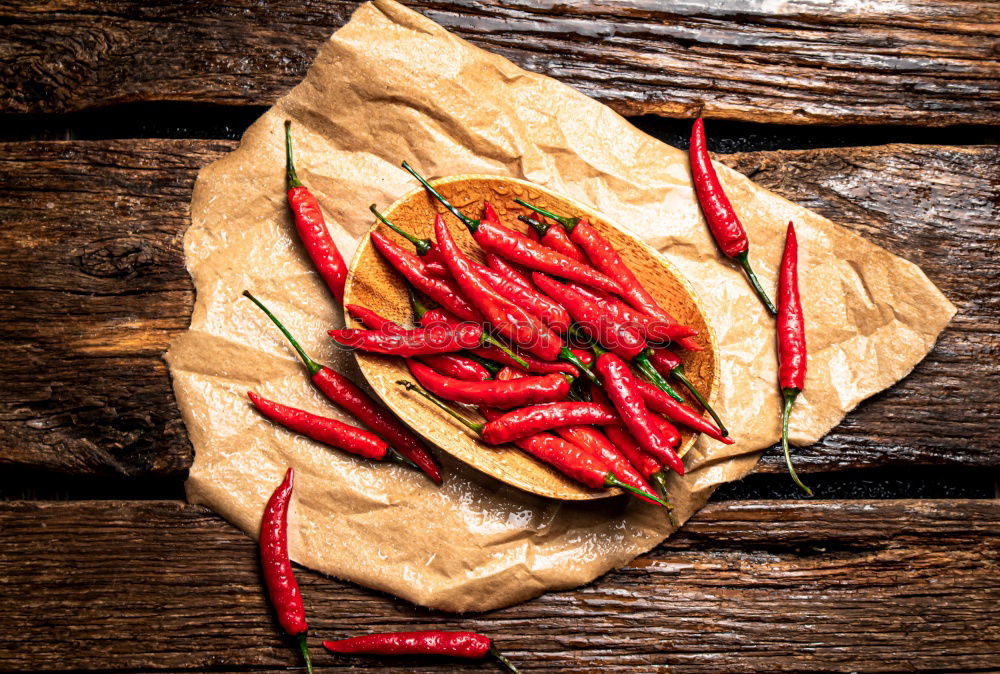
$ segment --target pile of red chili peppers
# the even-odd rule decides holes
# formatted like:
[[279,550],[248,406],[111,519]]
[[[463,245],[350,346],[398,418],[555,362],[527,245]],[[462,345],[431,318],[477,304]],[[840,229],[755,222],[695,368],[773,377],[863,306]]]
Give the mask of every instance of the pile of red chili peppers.
[[[719,416],[685,374],[682,353],[702,349],[697,331],[679,323],[644,287],[609,241],[585,219],[557,214],[517,198],[532,214],[517,217],[531,226],[527,233],[502,222],[491,203],[485,203],[479,220],[459,210],[404,161],[403,166],[466,227],[483,254],[481,263],[464,253],[440,214],[433,223],[436,241],[418,238],[370,207],[386,228],[414,247],[412,254],[378,230],[371,232],[372,245],[409,286],[415,314],[412,328],[399,325],[362,306],[347,305],[348,312],[364,329],[329,330],[329,335],[343,347],[403,358],[415,380],[397,383],[442,408],[489,445],[510,444],[590,488],[618,487],[642,501],[670,509],[667,492],[669,473],[684,474],[678,425],[726,444],[733,443]],[[313,385],[335,405],[355,416],[367,429],[274,402],[250,391],[247,396],[262,415],[291,431],[368,460],[388,460],[418,469],[440,485],[441,470],[425,444],[385,408],[343,375],[314,361],[284,325],[254,295],[244,292],[280,330],[301,359]],[[761,301],[778,322],[779,383],[783,399],[782,444],[792,479],[808,493],[792,466],[787,440],[791,407],[804,386],[806,354],[803,314],[798,290],[797,245],[793,225],[789,223],[775,309],[749,264],[749,239],[723,189],[708,154],[702,120],[695,121],[689,154],[695,190],[710,230],[723,253],[740,264]],[[287,520],[294,473],[291,468],[266,505],[261,525],[260,546],[264,578],[283,630],[296,640],[311,673],[303,602],[287,555]],[[343,303],[347,268],[329,232],[317,198],[299,180],[293,161],[290,122],[285,124],[288,200],[298,237],[334,298]],[[322,644],[336,653],[427,654],[479,659],[491,655],[512,672],[516,670],[485,636],[469,632],[422,632],[365,635]],[[683,400],[667,379],[677,380],[713,419],[714,425]],[[477,423],[448,404],[473,405],[486,420]]]

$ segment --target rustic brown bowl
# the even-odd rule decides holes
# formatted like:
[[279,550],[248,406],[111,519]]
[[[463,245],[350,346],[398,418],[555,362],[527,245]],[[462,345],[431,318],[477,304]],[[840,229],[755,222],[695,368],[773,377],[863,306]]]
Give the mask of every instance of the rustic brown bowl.
[[[516,217],[529,212],[512,201],[517,197],[562,215],[586,217],[613,244],[641,282],[678,321],[699,330],[696,340],[705,350],[683,353],[685,368],[690,379],[714,402],[719,374],[715,338],[700,305],[690,287],[675,268],[656,251],[588,207],[529,182],[511,178],[481,175],[459,175],[436,180],[431,183],[462,212],[478,217],[486,200],[493,204],[505,225],[524,231],[528,229]],[[399,379],[413,380],[402,360],[357,352],[359,367],[378,396],[409,426],[438,447],[466,463],[499,480],[532,493],[556,499],[585,500],[615,495],[619,490],[592,490],[562,476],[558,472],[511,446],[490,447],[441,410],[395,383]],[[402,325],[413,326],[414,320],[407,290],[401,277],[384,261],[365,236],[352,262],[345,292],[345,303],[363,305]],[[433,238],[434,214],[442,212],[463,251],[480,261],[483,254],[465,227],[421,188],[415,188],[383,212],[393,222],[420,237]],[[378,221],[372,226],[411,252],[413,246]],[[683,430],[680,454],[689,450],[695,440],[694,434]],[[470,418],[481,419],[469,407],[455,406]],[[348,326],[361,327],[349,316],[345,316]]]

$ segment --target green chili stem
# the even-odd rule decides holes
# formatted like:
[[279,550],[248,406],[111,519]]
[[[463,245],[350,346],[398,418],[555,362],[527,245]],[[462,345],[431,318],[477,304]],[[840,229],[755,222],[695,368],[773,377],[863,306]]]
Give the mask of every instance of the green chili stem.
[[291,124],[291,120],[285,120],[285,127],[286,155],[286,174],[287,188],[290,189],[294,187],[301,187],[302,183],[298,179],[294,165],[290,130]]
[[487,333],[483,332],[481,340],[484,345],[490,345],[495,347],[502,351],[509,357],[513,359],[522,369],[528,370],[531,368],[526,361],[518,355],[509,347],[502,342],[493,337]]
[[572,232],[575,227],[579,222],[580,218],[562,216],[558,215],[529,203],[516,197],[515,202],[536,212],[544,216],[552,219],[561,224],[568,232]]
[[649,476],[653,486],[662,499],[668,503],[668,507],[667,514],[672,526],[676,527],[677,525],[672,513],[673,507],[670,503],[667,487],[667,475],[662,469]]
[[480,220],[475,220],[466,216],[459,211],[405,161],[402,161],[402,167],[412,175],[439,201],[454,215],[467,226],[471,232],[475,232],[479,225]]
[[310,655],[308,650],[307,637],[307,633],[304,632],[298,636],[297,640],[299,648],[303,656],[308,674],[313,674],[313,672]]
[[481,435],[482,431],[484,425],[473,422],[469,420],[449,407],[442,401],[428,392],[418,385],[412,382],[404,380],[399,380],[395,383],[402,386],[408,391],[417,393],[431,402],[446,412],[467,427],[476,433]]
[[563,346],[560,352],[560,358],[572,364],[594,383],[599,383],[598,379],[594,373],[582,363],[578,357],[567,347]]
[[415,248],[418,255],[423,256],[427,255],[430,251],[433,243],[428,239],[422,239],[415,236],[404,230],[390,221],[382,214],[377,209],[376,204],[371,204],[369,209],[380,221],[392,230],[410,242]]
[[418,465],[395,449],[396,448],[389,446],[385,459],[419,470],[422,470]]
[[494,376],[500,372],[503,368],[502,366],[495,362],[471,353],[466,352],[461,355],[467,358],[478,363],[488,370]]
[[248,290],[244,290],[242,294],[260,308],[285,336],[294,348],[306,366],[310,375],[314,375],[323,368],[308,356],[304,350],[293,336],[274,315],[270,312],[266,306],[255,297]]
[[683,365],[679,365],[671,370],[671,375],[677,379],[686,387],[713,419],[718,427],[722,436],[727,437],[729,433],[726,427],[717,413],[704,397],[687,377]]
[[750,265],[748,257],[748,251],[744,251],[736,256],[736,260],[740,263],[749,279],[751,284],[758,296],[769,312],[773,316],[777,316],[777,311],[761,285],[756,275]]
[[789,451],[788,438],[788,426],[791,410],[799,392],[796,388],[784,388],[782,391],[784,402],[782,418],[782,446],[790,475],[794,483],[800,487],[809,496],[813,496],[813,491],[800,480],[794,468]]
[[633,360],[637,368],[644,377],[658,388],[666,393],[678,402],[684,403],[683,399],[663,377],[656,369],[649,360],[647,354],[644,352],[636,356]]
[[611,472],[608,472],[605,476],[605,483],[607,486],[616,487],[651,500],[665,508],[670,508],[669,504],[654,495],[632,486],[624,483]]
[[412,306],[418,323],[430,309],[430,308],[423,300],[412,286],[407,285],[407,289],[410,296]]
[[519,214],[518,219],[532,227],[539,235],[544,236],[550,228],[552,226],[528,216],[520,215]]
[[513,674],[520,674],[518,669],[491,643],[489,654],[496,658],[501,665],[507,670]]

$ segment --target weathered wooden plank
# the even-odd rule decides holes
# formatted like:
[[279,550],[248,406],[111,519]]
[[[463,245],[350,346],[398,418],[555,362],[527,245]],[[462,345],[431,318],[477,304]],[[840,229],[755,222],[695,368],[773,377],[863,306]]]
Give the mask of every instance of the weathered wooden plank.
[[[186,328],[193,300],[191,284],[183,267],[181,237],[188,220],[188,200],[197,169],[234,146],[224,141],[143,141],[0,144],[0,314],[0,463],[84,474],[175,475],[189,466],[191,453],[160,356],[172,335]],[[722,158],[771,188],[839,220],[899,254],[918,262],[960,308],[960,314],[930,356],[903,383],[863,404],[816,447],[800,450],[798,464],[807,472],[881,465],[942,464],[988,467],[1000,466],[1000,402],[995,394],[1000,313],[1000,233],[995,226],[997,190],[994,180],[1000,149],[911,146],[729,155]],[[777,455],[765,461],[764,470],[785,470]]]
[[[298,573],[311,623],[316,664],[329,667],[365,666],[366,671],[436,671],[445,664],[406,659],[363,661],[322,654],[319,640],[369,631],[443,626],[489,632],[525,671],[662,671],[681,672],[756,671],[970,671],[993,668],[1000,657],[1000,588],[995,581],[1000,550],[1000,504],[996,501],[873,501],[792,503],[761,501],[709,505],[664,545],[582,589],[543,596],[526,604],[481,615],[457,617],[420,609],[386,596],[302,570]],[[0,668],[5,671],[119,669],[157,670],[277,668],[295,663],[293,652],[281,641],[262,592],[254,542],[203,509],[174,502],[85,502],[69,504],[17,502],[0,505]],[[456,668],[460,671],[496,671],[490,664]]]
[[[501,54],[528,69],[551,75],[627,114],[654,113],[674,117],[708,117],[784,123],[953,125],[995,123],[1000,115],[1000,81],[994,50],[1000,29],[1000,7],[996,3],[926,0],[903,0],[893,3],[829,3],[818,0],[796,0],[776,4],[705,0],[659,3],[508,3],[495,0],[411,0],[407,4],[481,47]],[[358,3],[342,0],[257,2],[238,0],[210,3],[62,0],[43,4],[0,2],[0,22],[6,27],[0,46],[0,110],[11,112],[65,112],[124,102],[165,100],[267,106],[302,78],[318,46],[345,22]]]

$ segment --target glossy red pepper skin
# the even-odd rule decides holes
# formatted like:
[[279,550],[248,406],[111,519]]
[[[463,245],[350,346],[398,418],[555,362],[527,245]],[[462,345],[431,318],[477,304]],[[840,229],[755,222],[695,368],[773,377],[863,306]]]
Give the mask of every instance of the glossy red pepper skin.
[[439,325],[428,328],[419,328],[405,331],[397,334],[376,330],[341,329],[328,331],[329,335],[338,343],[346,347],[368,352],[407,358],[431,354],[450,353],[475,348],[480,345],[483,333],[481,326],[473,323],[463,323],[455,328]]
[[298,179],[293,165],[290,132],[290,122],[286,120],[285,127],[286,132],[287,176],[287,199],[299,238],[320,275],[339,303],[343,303],[343,298],[348,269],[328,230],[320,205],[315,197]]
[[611,406],[585,402],[559,402],[555,403],[524,407],[508,412],[484,425],[482,435],[485,442],[492,445],[503,444],[535,434],[565,426],[615,423],[618,419],[615,411]]
[[748,262],[749,243],[745,230],[722,187],[708,152],[703,120],[699,118],[695,121],[692,131],[689,152],[693,182],[699,203],[713,237],[723,254],[730,258],[737,259],[743,267],[754,289],[770,313],[774,315],[776,310],[759,283]]
[[602,427],[608,437],[615,446],[647,480],[664,468],[662,464],[653,457],[642,450],[631,435],[622,425],[610,425]]
[[268,419],[290,430],[310,438],[316,441],[369,459],[380,460],[384,459],[388,450],[388,445],[384,440],[373,433],[344,423],[337,420],[316,415],[268,400],[251,391],[247,393],[255,407]]
[[641,326],[643,336],[649,343],[676,342],[684,341],[684,337],[689,337],[699,334],[694,329],[676,322],[669,322],[662,319],[657,319],[634,308],[609,294],[594,290],[578,284],[568,283],[566,285],[595,302],[599,302],[611,320],[630,325]]
[[473,262],[472,266],[479,274],[484,282],[503,297],[521,307],[546,324],[549,328],[562,334],[568,333],[571,319],[567,311],[559,304],[531,287],[527,287],[490,268]]
[[621,287],[617,282],[590,266],[577,261],[527,237],[523,234],[502,225],[491,205],[487,203],[484,207],[484,215],[472,235],[484,249],[532,270],[550,274],[614,293],[621,293]]
[[299,587],[295,578],[288,554],[287,537],[287,516],[293,488],[294,471],[289,467],[283,480],[270,497],[265,507],[261,523],[259,539],[262,571],[269,596],[283,630],[291,636],[296,637],[305,634],[308,628]]
[[642,448],[665,465],[682,475],[685,473],[683,463],[674,449],[675,440],[664,436],[664,430],[657,417],[647,408],[637,379],[633,376],[626,363],[614,353],[603,353],[596,359],[595,368],[600,377],[605,393],[611,401],[625,425]]
[[565,255],[582,263],[589,263],[587,257],[579,246],[573,242],[562,227],[556,226],[549,226],[544,235],[540,236],[540,242],[552,248]]
[[566,378],[558,374],[527,377],[514,381],[497,381],[473,382],[463,381],[441,375],[430,368],[411,359],[408,363],[410,370],[420,385],[438,397],[454,402],[501,408],[512,408],[564,400],[569,393],[570,385]]
[[796,484],[811,496],[813,492],[799,479],[792,462],[788,444],[788,432],[789,418],[796,398],[804,387],[807,367],[807,351],[804,318],[798,284],[798,245],[793,223],[789,221],[779,275],[778,288],[777,339],[778,346],[779,382],[783,399],[782,424],[782,446],[791,477]]
[[491,639],[483,635],[469,632],[433,631],[404,632],[364,635],[336,641],[324,641],[323,646],[332,652],[343,653],[390,655],[434,655],[472,659],[481,659],[488,655],[492,645]]
[[[485,282],[470,261],[457,246],[442,217],[438,215],[435,221],[435,235],[449,269],[464,294],[495,329],[516,344],[544,360],[556,360],[560,355],[562,344],[559,338],[542,321],[492,290]],[[460,318],[455,312],[450,312]]]
[[640,380],[638,383],[647,407],[666,416],[670,420],[680,424],[692,430],[706,435],[725,444],[734,444],[731,438],[722,436],[719,429],[701,416],[694,410],[686,405],[677,402],[667,394],[651,384]]
[[482,314],[466,300],[452,280],[429,276],[421,259],[405,251],[379,232],[373,230],[369,236],[374,246],[390,265],[400,273],[412,286],[457,317],[465,321],[482,322]]
[[445,376],[467,381],[486,381],[491,378],[491,374],[482,364],[471,359],[457,354],[438,354],[440,355],[422,356],[417,359]]
[[484,255],[487,266],[503,276],[509,281],[513,283],[517,283],[530,290],[535,290],[528,277],[519,270],[502,258],[493,253],[487,252]]
[[[712,427],[712,430],[701,430],[711,437],[716,439],[716,434],[724,437],[730,435],[719,415],[689,379],[684,371],[680,357],[671,351],[661,348],[653,348],[648,353],[648,359],[655,369],[664,376],[671,376],[681,382],[699,402],[715,421],[717,425]],[[681,421],[695,430],[699,430],[685,423]]]
[[641,331],[637,326],[614,322],[600,304],[570,287],[542,274],[534,273],[531,279],[541,291],[561,304],[568,310],[574,321],[601,345],[628,360],[633,359],[647,347]]
[[605,462],[609,470],[627,484],[649,493],[653,493],[653,489],[627,457],[611,441],[602,431],[588,425],[558,427],[554,431],[562,438],[582,448],[596,458]]

